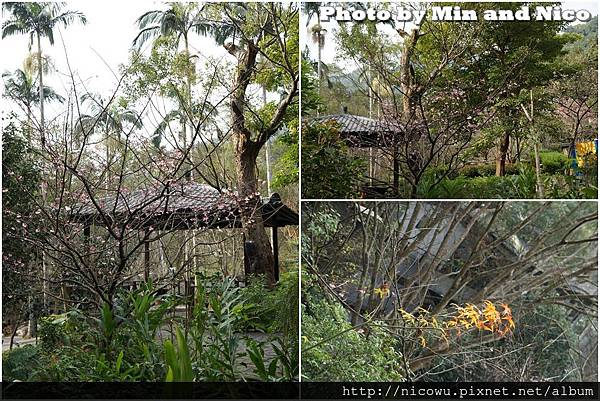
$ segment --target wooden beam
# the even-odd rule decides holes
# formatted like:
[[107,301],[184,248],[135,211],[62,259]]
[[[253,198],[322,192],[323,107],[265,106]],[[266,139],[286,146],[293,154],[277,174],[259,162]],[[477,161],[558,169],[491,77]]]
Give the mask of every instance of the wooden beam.
[[274,267],[274,276],[275,282],[279,281],[280,272],[279,265],[278,234],[278,230],[277,226],[273,226],[272,229],[272,240]]

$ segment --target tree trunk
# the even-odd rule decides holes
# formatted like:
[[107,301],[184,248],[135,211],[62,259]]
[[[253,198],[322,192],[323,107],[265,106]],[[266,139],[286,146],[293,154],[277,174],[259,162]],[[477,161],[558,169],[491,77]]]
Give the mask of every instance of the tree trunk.
[[[402,102],[402,121],[407,129],[407,131],[411,131],[408,127],[414,123],[416,112],[416,101],[417,83],[415,82],[414,71],[411,63],[413,54],[419,38],[419,29],[413,29],[410,34],[402,33],[403,41],[403,49],[400,61],[401,77],[400,76],[401,91],[403,95]],[[399,196],[400,167],[399,164],[399,149],[398,138],[395,138],[393,152],[394,156],[393,165],[393,187],[395,196]]]
[[14,343],[14,337],[15,337],[20,323],[20,319],[16,318],[14,324],[13,329],[11,333],[9,346],[9,350],[12,350]]
[[43,82],[43,68],[41,52],[41,41],[39,32],[37,33],[38,61],[38,65],[39,87],[39,91],[40,115],[40,131],[41,145],[43,151],[45,148],[45,132],[44,109]]
[[32,296],[29,296],[28,299],[29,318],[28,329],[28,335],[32,338],[37,337],[37,317],[35,316],[34,303]]
[[322,50],[321,41],[321,32],[319,31],[317,35],[317,39],[318,41],[317,45],[318,49],[318,63],[317,67],[318,81],[318,91],[319,97],[321,94],[321,80],[322,70],[321,61],[322,53],[321,55]]
[[419,29],[414,29],[409,35],[405,33],[404,37],[403,50],[400,62],[401,64],[401,89],[403,96],[403,121],[407,123],[411,122],[414,118],[416,111],[416,104],[415,100],[416,84],[413,74],[411,63],[413,53],[419,38]]
[[501,144],[499,150],[499,154],[496,165],[496,176],[504,176],[506,169],[506,160],[509,146],[510,142],[510,131],[506,130]]
[[261,211],[262,201],[258,188],[258,182],[256,174],[257,166],[257,158],[261,147],[267,140],[268,136],[262,140],[252,141],[252,134],[246,126],[244,113],[246,108],[246,92],[256,65],[258,49],[254,43],[248,42],[245,50],[238,58],[238,66],[233,87],[236,88],[232,94],[230,106],[232,121],[232,133],[235,145],[235,157],[241,220],[246,241],[254,243],[257,252],[254,260],[249,263],[255,266],[257,274],[265,274],[268,284],[273,285],[275,281],[274,272],[274,261],[271,246],[265,229]]
[[260,194],[257,190],[256,162],[259,148],[255,143],[248,140],[242,135],[236,134],[236,169],[238,184],[238,189],[240,200],[240,207],[242,224],[246,241],[252,241],[256,248],[256,260],[249,262],[255,266],[256,274],[264,274],[269,285],[275,284],[274,269],[274,260],[270,242],[264,226],[261,210],[261,206],[262,200]]
[[[38,63],[39,89],[40,119],[40,132],[41,148],[44,152],[46,144],[45,129],[44,106],[44,99],[43,72],[43,68],[40,33],[36,32],[37,39],[38,55],[37,53]],[[44,310],[46,310],[47,304],[47,293],[46,289],[47,283],[47,275],[45,259],[45,252],[42,250],[41,260],[43,276],[43,302]],[[41,187],[43,205],[45,204],[46,192],[43,182]],[[36,331],[37,325],[37,320],[35,320],[30,324]]]

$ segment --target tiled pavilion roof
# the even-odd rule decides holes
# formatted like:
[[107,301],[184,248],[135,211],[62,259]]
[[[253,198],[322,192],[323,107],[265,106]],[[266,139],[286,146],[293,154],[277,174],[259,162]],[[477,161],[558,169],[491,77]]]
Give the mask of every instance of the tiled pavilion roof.
[[[137,228],[152,227],[159,229],[179,229],[241,227],[239,207],[240,203],[235,193],[218,190],[208,185],[195,183],[186,183],[167,187],[143,189],[127,193],[120,193],[116,196],[98,197],[95,202],[90,201],[76,205],[72,208],[71,215],[72,220],[88,225],[93,224],[103,225],[120,221]],[[275,227],[298,224],[298,214],[282,203],[277,193],[270,197],[262,200],[261,212],[266,226]]]
[[312,124],[318,123],[325,124],[336,124],[343,138],[347,141],[349,146],[356,147],[368,147],[387,146],[385,138],[389,139],[390,135],[402,135],[404,131],[402,126],[398,123],[388,121],[372,119],[367,117],[349,114],[334,114],[330,115],[320,116],[307,119],[305,123]]

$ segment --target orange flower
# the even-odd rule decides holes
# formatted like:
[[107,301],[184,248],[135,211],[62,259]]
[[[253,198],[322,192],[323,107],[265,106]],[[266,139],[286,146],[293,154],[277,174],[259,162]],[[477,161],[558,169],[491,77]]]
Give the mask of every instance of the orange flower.
[[374,292],[377,295],[382,299],[390,295],[390,291],[389,286],[387,283],[383,283],[383,285],[379,288],[375,288]]

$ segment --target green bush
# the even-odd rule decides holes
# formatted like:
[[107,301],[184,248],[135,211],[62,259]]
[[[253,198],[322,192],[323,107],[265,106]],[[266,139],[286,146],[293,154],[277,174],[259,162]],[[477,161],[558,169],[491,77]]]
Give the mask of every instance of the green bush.
[[264,277],[255,277],[250,279],[249,285],[241,290],[242,302],[237,305],[234,311],[239,317],[237,326],[240,331],[254,330],[273,333],[278,332],[295,336],[297,332],[298,320],[297,310],[298,298],[298,274],[297,270],[281,273],[279,284],[272,290],[266,286]]
[[8,382],[16,380],[23,381],[29,381],[38,368],[40,353],[39,348],[34,345],[25,345],[25,346],[12,349],[12,350],[3,352],[2,357],[2,381]]
[[[540,159],[542,171],[547,174],[551,175],[564,173],[568,169],[570,168],[571,163],[571,159],[566,155],[560,152],[546,151],[548,152],[540,152]],[[534,160],[533,157],[532,155],[532,160]]]
[[68,315],[66,313],[59,315],[52,315],[41,318],[39,322],[38,337],[41,347],[45,351],[49,351],[60,346],[69,344],[70,340],[67,328]]
[[351,155],[347,146],[336,127],[330,124],[307,124],[303,127],[302,136],[302,192],[303,198],[350,198],[356,196],[358,186],[363,177],[366,170],[366,163],[360,158]]
[[400,381],[404,379],[402,364],[402,356],[397,350],[399,346],[398,341],[376,324],[370,324],[368,336],[351,327],[346,311],[338,304],[332,305],[322,300],[310,304],[310,313],[304,312],[302,316],[302,369],[303,381]]
[[456,170],[448,171],[448,166],[444,165],[439,166],[433,166],[426,169],[424,176],[432,178],[439,178],[445,174],[446,178],[453,179],[457,177],[461,173]]
[[479,164],[475,165],[469,165],[465,166],[459,170],[459,175],[469,178],[479,177],[486,176],[491,176],[495,174],[495,165],[489,164]]
[[484,176],[469,178],[461,175],[454,179],[444,179],[431,189],[427,189],[425,181],[419,191],[422,197],[436,199],[434,198],[467,199],[473,198],[476,199],[531,198],[535,197],[535,192],[536,180],[535,171],[529,166],[522,163],[519,167],[519,173],[514,175],[509,175],[501,177],[493,176]]
[[[158,295],[151,283],[136,291],[118,293],[111,308],[105,303],[101,310],[86,315],[76,310],[42,319],[40,327],[40,344],[3,354],[4,380],[73,382],[92,381],[163,381],[168,377],[173,380],[182,379],[200,381],[227,381],[246,380],[246,360],[258,363],[257,357],[268,342],[276,355],[268,358],[275,370],[273,375],[262,377],[266,380],[291,380],[297,376],[297,295],[297,271],[282,274],[279,286],[271,290],[255,286],[256,307],[248,309],[242,289],[235,286],[233,280],[219,276],[203,277],[199,280],[191,325],[186,332],[177,334],[178,358],[182,358],[186,352],[190,353],[193,377],[188,371],[184,374],[173,368],[173,358],[165,358],[165,354],[173,355],[169,342],[163,342],[158,335],[184,318],[169,313],[182,299],[168,295]],[[240,332],[240,326],[259,320],[266,331],[284,333],[278,340],[269,339],[243,351],[244,336]],[[168,363],[173,374],[168,375]],[[244,319],[252,311],[253,317]]]
[[[469,165],[465,166],[458,171],[460,175],[468,178],[483,177],[494,176],[496,173],[496,164],[477,164],[475,165]],[[515,163],[507,163],[505,166],[505,175],[514,175],[519,173],[519,165]]]
[[454,199],[477,198],[501,198],[508,197],[513,189],[510,178],[506,177],[499,177],[493,176],[469,178],[460,176],[455,179],[444,179],[436,186],[427,192],[425,197],[436,198],[449,198]]

